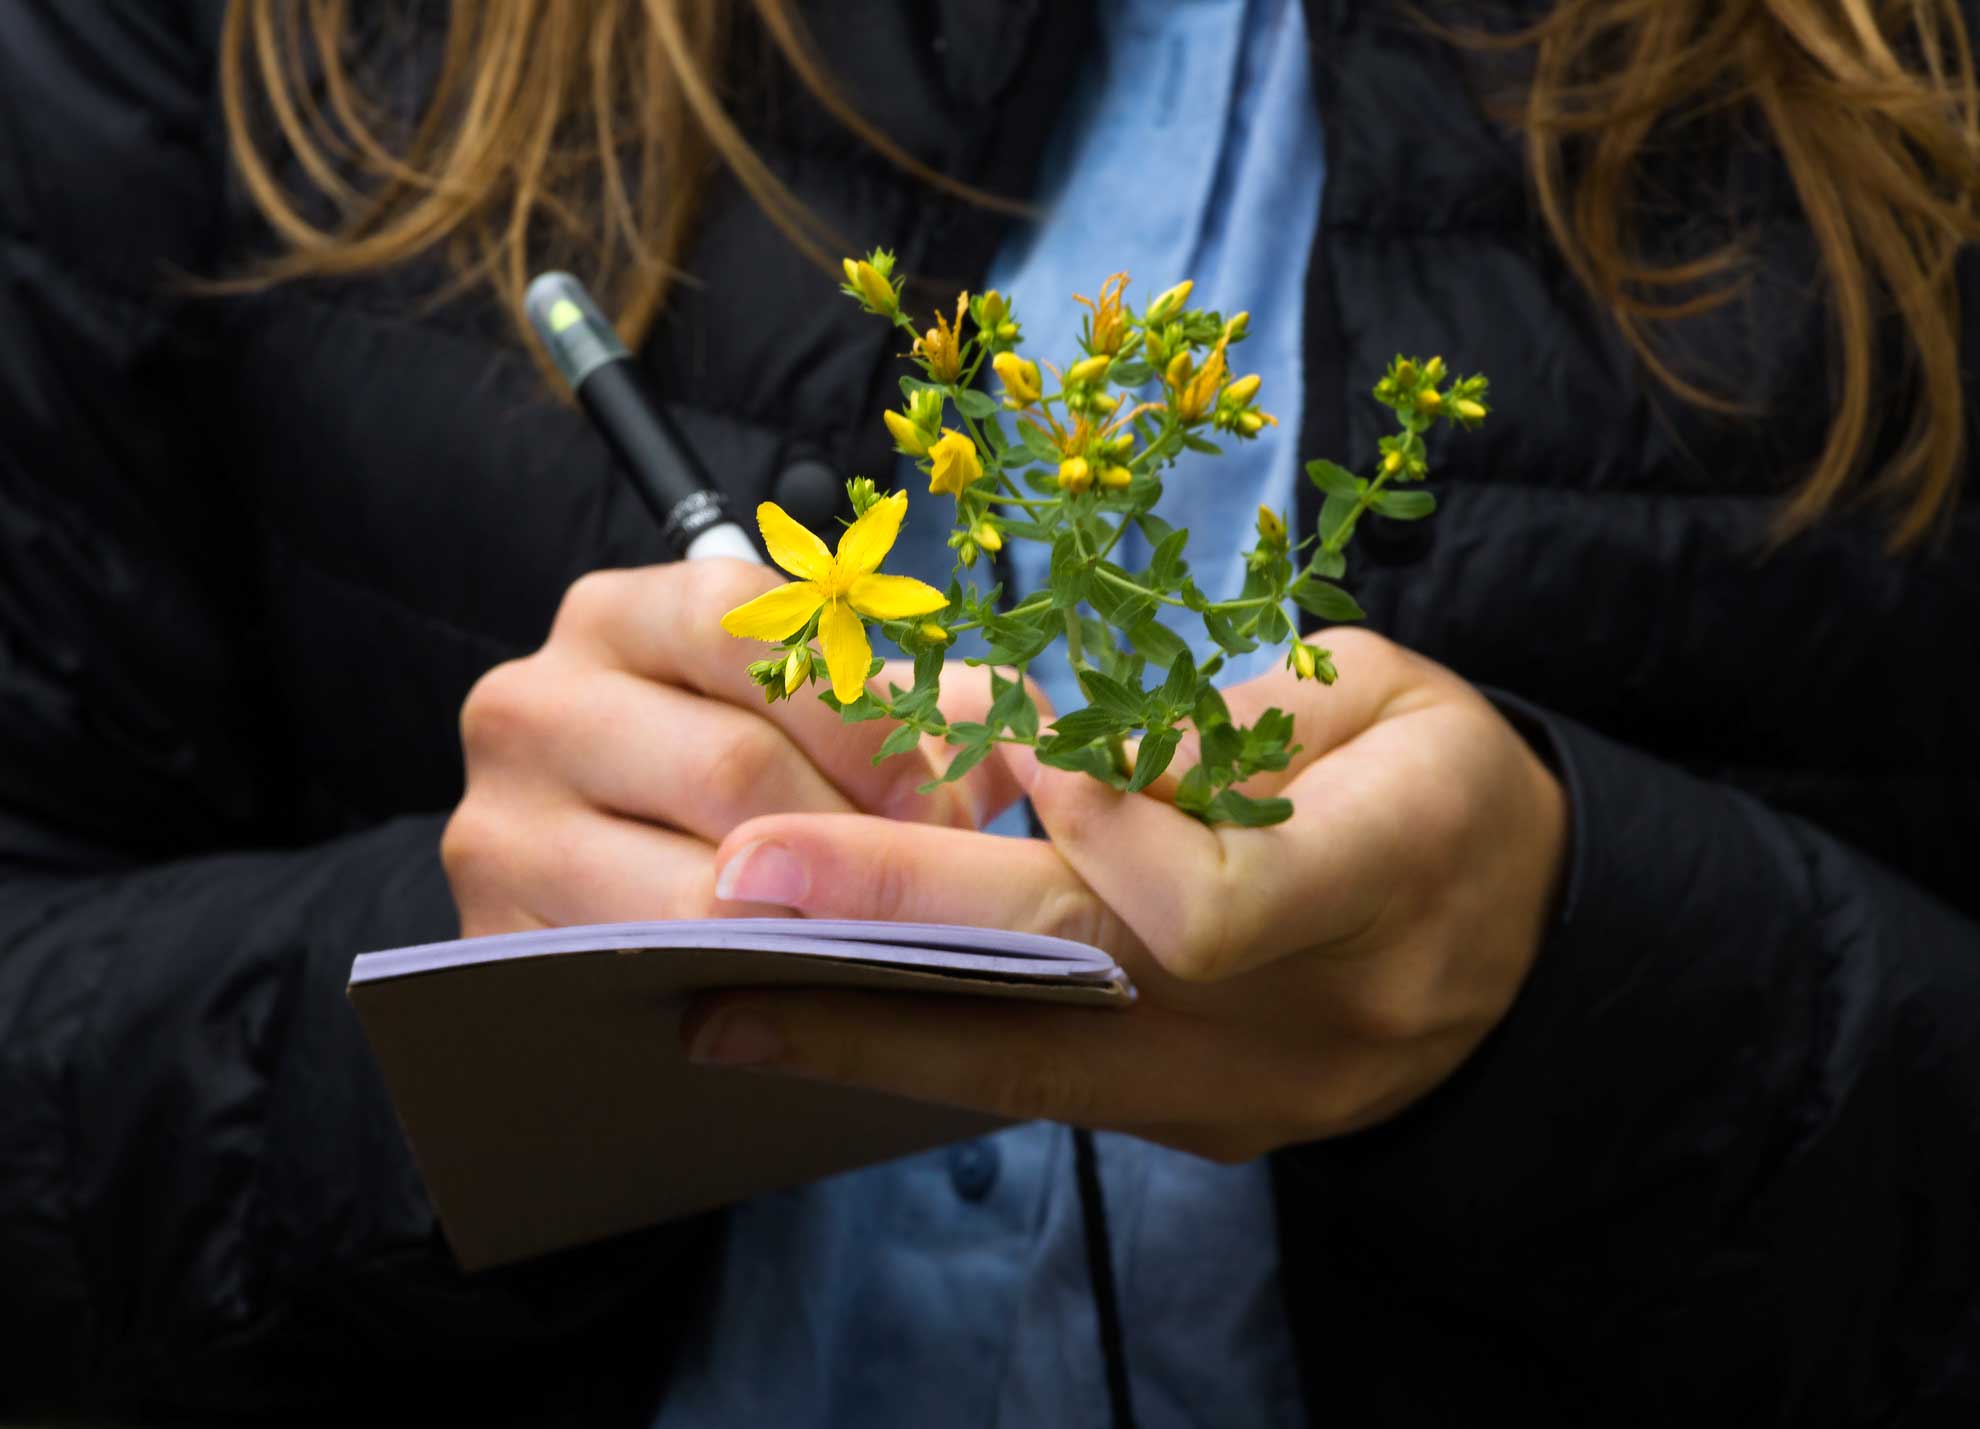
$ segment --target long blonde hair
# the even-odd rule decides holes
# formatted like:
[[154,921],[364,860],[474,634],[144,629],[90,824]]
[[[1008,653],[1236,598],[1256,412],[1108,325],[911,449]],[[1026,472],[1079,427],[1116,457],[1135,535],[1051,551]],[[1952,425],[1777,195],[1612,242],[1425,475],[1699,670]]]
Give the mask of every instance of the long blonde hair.
[[[1915,544],[1953,507],[1968,447],[1954,259],[1980,232],[1980,90],[1957,0],[1558,0],[1545,18],[1512,36],[1465,36],[1468,43],[1527,50],[1533,59],[1517,105],[1541,212],[1574,273],[1609,309],[1652,373],[1689,402],[1738,411],[1737,394],[1709,391],[1658,355],[1654,325],[1725,303],[1737,292],[1744,252],[1738,240],[1705,257],[1663,265],[1641,255],[1630,220],[1664,120],[1713,110],[1755,115],[1782,156],[1822,258],[1833,315],[1839,382],[1825,445],[1780,516],[1783,536],[1808,526],[1850,492],[1877,431],[1877,349],[1886,314],[1896,314],[1906,342],[1908,429],[1894,457],[1859,485],[1893,509],[1892,546]],[[347,54],[352,0],[229,0],[219,74],[233,154],[253,199],[288,246],[253,281],[363,273],[444,249],[459,286],[489,285],[519,324],[528,275],[564,253],[593,275],[629,342],[649,332],[678,273],[710,168],[724,164],[778,228],[821,263],[831,258],[832,236],[753,151],[719,94],[738,23],[748,17],[834,118],[895,164],[938,188],[1015,209],[931,170],[858,114],[824,72],[788,0],[784,0],[453,0],[438,77],[413,123],[367,93]],[[273,129],[330,215],[319,219],[277,176],[263,149]]]

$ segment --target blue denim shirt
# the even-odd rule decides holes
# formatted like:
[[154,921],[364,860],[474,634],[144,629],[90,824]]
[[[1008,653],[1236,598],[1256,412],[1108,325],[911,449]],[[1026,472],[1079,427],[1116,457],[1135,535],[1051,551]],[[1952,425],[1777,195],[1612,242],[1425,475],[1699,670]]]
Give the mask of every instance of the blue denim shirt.
[[[684,1341],[657,1429],[749,1425],[1020,1427],[1106,1424],[1108,1405],[1068,1130],[1038,1123],[755,1200],[732,1212],[713,1297]],[[1304,265],[1323,182],[1322,150],[1299,0],[1101,0],[1092,87],[1075,101],[1047,159],[1047,217],[1006,244],[987,282],[1015,298],[1028,352],[1063,361],[1076,353],[1075,291],[1092,297],[1110,272],[1130,270],[1137,307],[1183,276],[1196,279],[1193,303],[1253,315],[1234,368],[1264,377],[1260,401],[1283,425],[1215,460],[1186,455],[1166,480],[1163,515],[1192,529],[1192,552],[1244,550],[1260,502],[1290,514],[1294,489]],[[1096,1136],[1135,1412],[1144,1429],[1225,1424],[1256,1429],[1305,1423],[1278,1282],[1278,1249],[1267,1165],[1223,1167],[1122,1135]],[[946,503],[925,498],[925,479],[909,470],[920,491],[889,568],[947,583]],[[1238,555],[1192,558],[1199,584],[1214,598],[1236,594],[1243,573]],[[1011,550],[1018,594],[1043,580],[1046,552],[1015,542]],[[1067,668],[1034,667],[1062,709],[1073,704]],[[1230,681],[1247,678],[1275,658],[1266,651],[1228,666]],[[1201,647],[1201,629],[1176,626]]]

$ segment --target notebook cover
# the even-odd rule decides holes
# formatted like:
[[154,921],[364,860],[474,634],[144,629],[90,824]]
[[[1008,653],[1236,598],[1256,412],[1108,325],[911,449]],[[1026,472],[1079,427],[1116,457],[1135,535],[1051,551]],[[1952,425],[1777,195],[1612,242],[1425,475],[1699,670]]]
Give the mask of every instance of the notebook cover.
[[1002,1123],[981,1115],[772,1075],[694,1066],[679,1051],[679,1025],[688,993],[714,988],[771,985],[926,991],[1121,1007],[1134,997],[1126,978],[1103,952],[1077,943],[993,930],[809,920],[753,919],[553,929],[369,953],[355,960],[349,989],[454,1252],[466,1270],[498,1265],[612,1235],[993,1129]]

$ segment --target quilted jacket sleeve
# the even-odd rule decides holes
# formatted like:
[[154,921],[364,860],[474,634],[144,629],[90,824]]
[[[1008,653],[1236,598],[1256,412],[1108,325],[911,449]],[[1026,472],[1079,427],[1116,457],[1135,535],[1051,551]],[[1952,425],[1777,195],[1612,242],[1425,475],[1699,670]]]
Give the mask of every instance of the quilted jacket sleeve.
[[[205,54],[217,6],[20,0],[0,8],[0,1345],[0,1416],[40,1398],[205,1407],[327,1403],[386,1364],[480,1360],[469,1381],[516,1410],[528,1394],[525,1346],[580,1334],[605,1356],[609,1339],[586,1329],[670,1255],[668,1235],[472,1280],[454,1271],[342,987],[352,953],[453,934],[454,913],[436,853],[442,812],[402,819],[317,847],[285,847],[281,742],[256,682],[252,591],[217,459],[226,435],[194,427],[185,387],[200,371],[198,303],[163,299],[174,273],[211,271],[217,176]],[[646,1320],[644,1350],[621,1360],[651,1374],[661,1321]],[[450,1387],[447,1403],[465,1413],[471,1396]]]
[[1291,1153],[1287,1226],[1303,1241],[1301,1274],[1356,1287],[1319,1313],[1441,1325],[1470,1361],[1408,1383],[1355,1380],[1333,1398],[1372,1424],[1454,1382],[1477,1401],[1546,1404],[1566,1422],[1919,1423],[1980,1395],[1980,926],[1865,855],[1744,795],[1683,773],[1569,721],[1501,697],[1501,706],[1556,758],[1574,814],[1570,880],[1556,924],[1510,1017],[1451,1082],[1390,1125]]

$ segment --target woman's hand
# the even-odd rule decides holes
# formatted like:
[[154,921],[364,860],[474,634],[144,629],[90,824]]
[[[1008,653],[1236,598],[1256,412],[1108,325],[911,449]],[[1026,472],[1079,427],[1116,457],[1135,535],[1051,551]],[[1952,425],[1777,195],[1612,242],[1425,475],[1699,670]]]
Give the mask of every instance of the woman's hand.
[[1202,1155],[1233,1161],[1382,1121],[1424,1095],[1458,1067],[1509,1009],[1535,956],[1563,863],[1566,805],[1559,783],[1491,705],[1453,673],[1365,631],[1329,630],[1341,681],[1330,689],[1275,674],[1226,693],[1235,717],[1246,720],[1273,703],[1293,713],[1301,752],[1288,770],[1247,790],[1289,795],[1296,814],[1274,828],[1204,827],[1154,796],[1118,794],[1088,776],[1041,767],[1022,747],[1003,746],[1004,762],[1052,837],[1049,844],[829,811],[760,817],[729,830],[715,858],[720,896],[817,915],[973,923],[1062,935],[1104,947],[1131,973],[1142,998],[1125,1012],[903,995],[747,992],[708,997],[683,1029],[697,1058],[855,1084],[1001,1115],[1128,1131]]
[[442,856],[466,936],[549,925],[780,912],[719,901],[714,892],[714,846],[738,825],[771,812],[848,816],[859,813],[970,830],[1016,791],[995,771],[920,796],[914,790],[930,777],[940,751],[870,762],[889,727],[877,722],[849,726],[809,694],[770,706],[746,674],[747,648],[718,628],[720,613],[780,583],[775,573],[743,562],[712,560],[586,575],[569,588],[545,645],[533,655],[492,668],[471,690],[460,717],[468,784],[442,838]]

